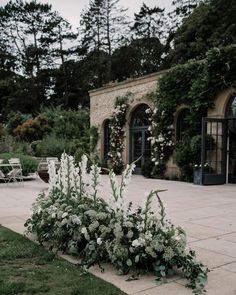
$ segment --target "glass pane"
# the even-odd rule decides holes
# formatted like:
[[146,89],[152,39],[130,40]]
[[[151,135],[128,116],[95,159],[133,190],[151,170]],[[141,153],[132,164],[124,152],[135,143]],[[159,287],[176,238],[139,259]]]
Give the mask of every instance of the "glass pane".
[[190,111],[187,107],[186,109],[182,110],[178,116],[177,123],[177,132],[176,134],[177,140],[182,140],[182,139],[186,132],[187,131],[189,130],[189,123],[188,118],[190,115]]
[[229,177],[228,181],[231,183],[236,183],[236,119],[234,119],[228,121],[229,135],[229,168],[228,173]]
[[207,133],[205,137],[205,161],[203,169],[205,174],[221,174],[222,172],[222,158],[223,149],[222,151],[223,145],[223,135],[222,133],[223,129],[222,122],[207,122]]
[[110,122],[111,121],[107,120],[104,125],[104,160],[108,160],[108,155],[110,148],[110,125],[109,127]]
[[133,128],[136,127],[147,127],[149,125],[148,114],[147,115],[146,111],[148,107],[145,105],[141,105],[141,106],[137,108],[134,112],[133,116],[132,117],[132,122],[131,124]]
[[149,131],[145,131],[144,133],[145,139],[144,145],[144,149],[143,153],[144,161],[149,160],[150,160],[151,156],[151,142],[146,139],[149,137],[150,137],[150,133]]
[[[134,132],[132,135],[132,162],[138,159],[142,154],[142,131],[137,131],[139,132]],[[141,167],[141,158],[136,164],[137,167]]]
[[230,117],[235,117],[236,119],[236,96],[232,97],[229,103],[228,109],[227,112],[227,116]]

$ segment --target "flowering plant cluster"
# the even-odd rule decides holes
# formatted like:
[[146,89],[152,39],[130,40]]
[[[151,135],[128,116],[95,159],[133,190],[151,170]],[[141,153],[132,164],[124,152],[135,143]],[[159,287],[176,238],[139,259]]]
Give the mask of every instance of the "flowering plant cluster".
[[124,136],[125,132],[124,128],[126,121],[126,116],[128,108],[129,107],[128,100],[131,94],[130,95],[129,93],[124,96],[116,98],[115,108],[112,117],[110,121],[110,130],[111,128],[110,137],[110,146],[109,155],[108,153],[111,168],[113,169],[116,174],[120,174],[124,167],[123,159],[122,158],[122,154],[124,150]]
[[[60,167],[57,173],[53,161],[49,165],[50,181],[48,191],[39,195],[33,207],[33,213],[26,223],[28,231],[35,234],[40,243],[46,243],[50,248],[64,251],[71,254],[79,255],[82,259],[82,263],[88,267],[95,264],[99,265],[103,262],[111,262],[123,275],[130,272],[137,273],[144,271],[153,271],[159,279],[163,279],[176,268],[182,269],[184,275],[189,281],[189,287],[193,288],[195,293],[202,294],[207,280],[207,271],[202,264],[196,261],[194,253],[186,249],[186,235],[180,227],[175,227],[166,217],[165,209],[157,191],[152,190],[147,196],[144,206],[133,209],[132,204],[126,205],[127,190],[135,164],[128,165],[122,174],[119,182],[112,169],[109,174],[110,192],[110,198],[107,202],[100,197],[100,169],[97,165],[93,164],[87,173],[87,157],[83,156],[77,167],[73,158],[63,153]],[[152,212],[152,203],[155,197],[159,207],[158,213]]]
[[173,125],[169,124],[165,125],[166,121],[164,119],[166,115],[164,110],[161,111],[160,108],[155,107],[153,110],[147,108],[146,113],[150,114],[150,124],[149,129],[151,136],[148,138],[151,142],[152,150],[151,159],[153,167],[151,174],[154,177],[163,177],[165,169],[165,164],[168,160],[173,151]]

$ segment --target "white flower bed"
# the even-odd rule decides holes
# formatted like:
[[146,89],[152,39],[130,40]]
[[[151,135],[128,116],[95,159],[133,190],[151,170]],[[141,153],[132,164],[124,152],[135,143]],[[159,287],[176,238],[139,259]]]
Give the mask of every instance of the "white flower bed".
[[[100,168],[96,164],[92,165],[89,173],[87,173],[87,157],[83,156],[79,166],[75,164],[73,157],[63,154],[59,171],[57,173],[52,161],[49,166],[50,181],[48,191],[39,195],[33,207],[32,215],[26,224],[29,231],[35,234],[40,243],[47,242],[50,247],[80,256],[87,267],[104,262],[110,262],[124,274],[129,272],[152,271],[160,278],[164,278],[176,268],[182,269],[184,275],[189,281],[189,286],[195,290],[194,292],[199,294],[203,292],[207,277],[207,272],[203,265],[195,260],[194,253],[187,250],[185,233],[180,227],[176,227],[166,219],[166,213],[157,191],[151,191],[148,195],[144,206],[132,211],[131,204],[126,209],[124,205],[124,201],[135,164],[128,165],[122,174],[121,181],[118,181],[113,171],[109,174],[111,193],[109,202],[104,201],[100,196]],[[157,214],[152,212],[152,205],[153,199],[157,201],[160,209]]]

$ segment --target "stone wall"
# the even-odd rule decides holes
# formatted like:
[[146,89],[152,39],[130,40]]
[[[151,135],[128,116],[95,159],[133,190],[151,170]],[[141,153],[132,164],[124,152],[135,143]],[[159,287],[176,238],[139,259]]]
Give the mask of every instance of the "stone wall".
[[110,119],[114,110],[115,101],[117,96],[122,96],[128,93],[132,93],[129,103],[130,107],[127,116],[127,123],[125,127],[126,134],[125,139],[125,151],[123,155],[124,160],[125,164],[129,162],[129,126],[133,110],[139,105],[145,103],[152,109],[153,105],[149,98],[148,100],[147,94],[157,89],[158,83],[158,78],[162,75],[163,71],[159,73],[156,73],[145,76],[139,78],[131,79],[118,83],[113,83],[99,89],[94,90],[90,92],[90,120],[91,126],[97,126],[99,133],[99,139],[97,147],[97,152],[101,159],[103,158],[103,136],[104,138],[103,130],[104,122],[108,119]]
[[[132,93],[129,103],[130,107],[127,116],[127,123],[125,127],[125,150],[123,155],[124,163],[129,163],[130,159],[130,126],[131,116],[136,107],[142,104],[146,104],[151,108],[153,108],[153,102],[148,98],[148,94],[156,90],[158,86],[158,79],[162,76],[163,72],[160,72],[138,78],[132,79],[117,83],[113,83],[98,89],[90,91],[90,118],[91,126],[97,126],[99,133],[99,138],[97,146],[97,153],[102,160],[103,158],[103,148],[104,144],[103,140],[104,136],[103,129],[105,121],[111,118],[113,112],[116,99],[119,96],[123,96],[128,93]],[[213,108],[208,110],[208,117],[219,118],[224,118],[226,106],[234,90],[232,88],[219,93],[216,97]],[[179,175],[179,170],[172,156],[167,164],[167,169],[166,173],[169,177]],[[176,127],[177,118],[180,110],[189,106],[181,105],[175,110],[177,111],[173,114],[174,120],[174,126]]]

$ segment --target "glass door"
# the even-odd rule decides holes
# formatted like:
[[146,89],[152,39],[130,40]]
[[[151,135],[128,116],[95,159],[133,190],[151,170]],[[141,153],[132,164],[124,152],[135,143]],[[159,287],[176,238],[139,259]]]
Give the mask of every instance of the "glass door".
[[144,129],[142,130],[132,130],[131,133],[131,162],[138,160],[136,163],[135,173],[137,174],[141,174],[141,168],[144,163],[149,160],[150,160],[151,152],[151,146],[150,141],[147,140],[150,135],[149,134],[148,130]]
[[228,183],[236,183],[236,119],[228,119],[228,166]]
[[224,119],[207,118],[203,118],[202,131],[202,151],[201,158],[202,180],[202,184],[205,185],[222,184],[226,183],[226,151],[227,141],[226,124],[226,120]]

